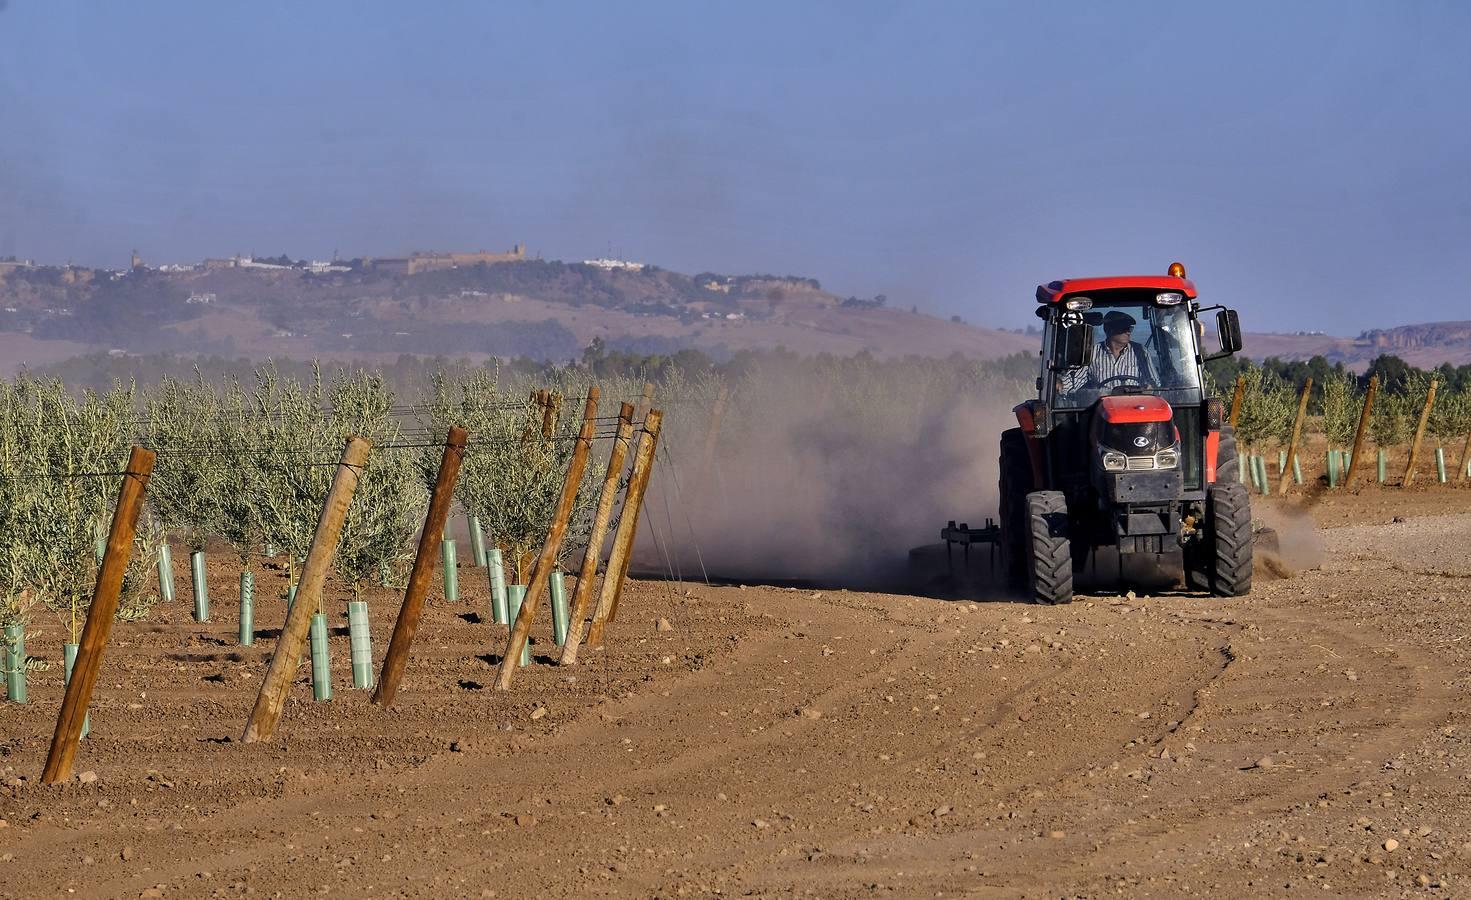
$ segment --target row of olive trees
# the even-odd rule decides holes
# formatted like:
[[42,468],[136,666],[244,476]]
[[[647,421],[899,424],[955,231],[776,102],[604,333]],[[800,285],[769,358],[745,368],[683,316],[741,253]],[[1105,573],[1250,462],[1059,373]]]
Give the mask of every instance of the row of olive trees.
[[327,383],[318,369],[308,381],[285,378],[269,365],[258,370],[250,386],[233,381],[218,389],[200,375],[190,383],[166,378],[145,396],[145,440],[160,453],[148,493],[163,525],[179,535],[191,551],[203,551],[210,536],[223,538],[240,558],[243,570],[249,572],[254,558],[267,546],[283,551],[293,581],[297,564],[304,560],[344,442],[353,433],[368,438],[376,448],[360,477],[334,560],[335,571],[357,596],[376,578],[389,583],[406,568],[410,543],[420,520],[426,490],[412,454],[404,450],[403,430],[393,396],[378,373],[340,371]]
[[[1299,392],[1269,371],[1254,365],[1244,369],[1245,389],[1236,427],[1237,438],[1244,447],[1257,449],[1289,442],[1299,402]],[[1396,390],[1378,389],[1371,412],[1368,435],[1375,445],[1385,448],[1400,446],[1411,440],[1428,395],[1429,377],[1415,372]],[[1334,375],[1323,381],[1319,402],[1310,407],[1303,433],[1320,432],[1325,436],[1330,447],[1347,448],[1353,443],[1365,397],[1354,377]],[[1443,384],[1436,394],[1427,423],[1427,433],[1440,445],[1454,445],[1471,432],[1471,391],[1446,390]],[[1229,403],[1235,384],[1214,385],[1216,392]]]
[[[10,382],[0,381],[0,626],[24,625],[38,606],[52,610],[63,620],[74,643],[88,606],[96,575],[98,542],[110,522],[117,493],[118,474],[124,466],[136,430],[135,389],[120,385],[105,393],[86,392],[74,397],[60,381],[39,381],[23,375]],[[140,618],[156,595],[149,592],[149,577],[162,541],[162,531],[153,517],[145,517],[125,577],[119,615]]]

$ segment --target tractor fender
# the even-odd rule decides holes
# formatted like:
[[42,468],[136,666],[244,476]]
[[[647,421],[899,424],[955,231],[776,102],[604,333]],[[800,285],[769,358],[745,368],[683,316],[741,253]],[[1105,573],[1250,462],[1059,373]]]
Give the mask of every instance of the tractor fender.
[[1037,401],[1027,400],[1015,406],[1012,410],[1017,419],[1025,439],[1032,468],[1033,484],[1039,488],[1045,486],[1043,459],[1043,449],[1037,433],[1036,409]]

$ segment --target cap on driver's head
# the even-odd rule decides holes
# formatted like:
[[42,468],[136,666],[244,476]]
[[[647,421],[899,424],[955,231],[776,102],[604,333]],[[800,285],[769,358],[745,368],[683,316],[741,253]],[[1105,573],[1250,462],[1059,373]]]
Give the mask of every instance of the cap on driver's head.
[[1137,321],[1128,314],[1117,310],[1106,313],[1103,324],[1105,335],[1111,336],[1132,331]]

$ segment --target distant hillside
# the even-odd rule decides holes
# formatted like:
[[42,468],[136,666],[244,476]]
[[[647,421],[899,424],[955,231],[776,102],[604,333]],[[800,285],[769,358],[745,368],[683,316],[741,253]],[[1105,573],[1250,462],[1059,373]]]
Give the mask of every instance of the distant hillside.
[[659,354],[693,346],[717,356],[745,349],[784,347],[802,353],[850,354],[866,350],[880,356],[964,354],[988,358],[1036,348],[1038,338],[887,308],[885,298],[843,298],[824,291],[816,280],[792,276],[684,274],[649,266],[637,269],[529,260],[401,274],[357,264],[344,271],[220,267],[185,271],[132,270],[124,273],[58,268],[17,268],[0,274],[0,333],[10,332],[30,355],[45,355],[50,342],[123,352],[209,353],[252,356],[392,358],[400,353],[482,357],[493,355],[558,360],[574,358],[597,337],[613,349]]
[[[255,357],[392,359],[401,354],[568,360],[599,337],[609,349],[651,354],[696,347],[717,358],[744,349],[786,348],[801,353],[947,356],[955,352],[983,359],[1039,349],[1038,337],[888,307],[885,298],[840,297],[824,290],[817,280],[797,276],[685,274],[658,268],[526,260],[444,267],[410,274],[361,260],[312,272],[280,257],[276,264],[218,265],[176,272],[139,268],[124,272],[0,263],[0,357],[6,370],[88,352],[207,354]],[[1256,358],[1306,359],[1318,355],[1360,371],[1381,353],[1392,353],[1419,367],[1471,363],[1471,322],[1447,322],[1367,331],[1355,339],[1321,334],[1247,334],[1246,355]]]
[[1319,354],[1331,362],[1343,362],[1349,369],[1362,370],[1376,357],[1383,354],[1395,355],[1416,366],[1429,369],[1447,363],[1458,366],[1471,363],[1471,321],[1458,321],[1409,325],[1363,332],[1356,339],[1317,334],[1249,334],[1245,336],[1245,353],[1252,358],[1261,359],[1273,356],[1287,360],[1307,359]]

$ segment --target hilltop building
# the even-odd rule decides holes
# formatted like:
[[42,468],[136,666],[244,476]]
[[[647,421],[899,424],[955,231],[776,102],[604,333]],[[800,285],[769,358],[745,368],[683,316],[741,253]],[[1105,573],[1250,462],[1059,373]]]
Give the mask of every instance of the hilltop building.
[[583,261],[583,264],[607,270],[613,270],[617,269],[633,271],[642,271],[646,264],[613,258],[597,258]]
[[483,251],[467,253],[416,252],[406,257],[384,257],[371,259],[368,264],[375,269],[392,273],[411,275],[426,271],[521,261],[525,259],[525,244],[517,243],[510,252],[494,253]]

